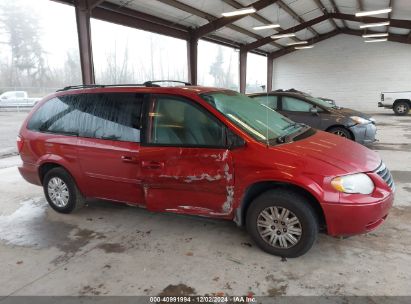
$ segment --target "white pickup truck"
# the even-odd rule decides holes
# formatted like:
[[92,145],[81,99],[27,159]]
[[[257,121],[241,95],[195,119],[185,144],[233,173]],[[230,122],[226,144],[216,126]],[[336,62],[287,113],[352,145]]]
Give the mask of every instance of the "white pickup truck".
[[41,98],[29,98],[27,92],[23,91],[9,91],[2,93],[0,96],[0,107],[30,107],[35,105],[40,99]]
[[382,107],[390,109],[392,108],[396,115],[407,115],[410,110],[411,106],[411,91],[400,91],[398,92],[382,92],[381,95],[381,100],[382,101],[378,102],[378,107]]

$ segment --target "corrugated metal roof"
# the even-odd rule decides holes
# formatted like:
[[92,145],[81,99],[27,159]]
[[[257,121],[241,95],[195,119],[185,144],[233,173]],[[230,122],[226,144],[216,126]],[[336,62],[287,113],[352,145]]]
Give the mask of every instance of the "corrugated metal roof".
[[[234,41],[240,45],[248,44],[274,34],[282,30],[286,30],[307,21],[320,17],[327,13],[338,13],[353,15],[360,10],[360,5],[365,10],[374,10],[389,7],[390,0],[278,0],[273,3],[253,14],[244,17],[236,21],[231,25],[226,25],[207,35],[211,35]],[[259,0],[174,0],[170,1],[152,0],[107,0],[107,2],[136,11],[164,19],[174,24],[194,29],[201,27],[215,19],[222,18],[221,13],[233,11],[237,8],[251,5]],[[327,34],[336,30],[335,23],[340,31],[346,28],[357,31],[352,34],[361,35],[360,28],[361,20],[355,21],[333,19],[320,22],[297,32],[295,38],[285,38],[273,40],[274,43],[260,45],[257,49],[268,53],[278,51],[292,41],[315,39],[319,35]],[[395,0],[393,10],[389,17],[393,19],[411,20],[411,0]],[[399,28],[390,26],[388,31],[393,35],[402,35],[406,38],[410,33],[410,29]],[[281,29],[269,29],[257,31],[252,27],[264,25],[268,23],[277,23],[281,24]],[[172,7],[176,2],[194,8],[196,12],[186,11],[180,7]],[[388,27],[371,28],[377,32],[386,31]],[[375,17],[388,18],[390,14],[383,14]],[[325,7],[326,13],[322,10],[318,3]]]

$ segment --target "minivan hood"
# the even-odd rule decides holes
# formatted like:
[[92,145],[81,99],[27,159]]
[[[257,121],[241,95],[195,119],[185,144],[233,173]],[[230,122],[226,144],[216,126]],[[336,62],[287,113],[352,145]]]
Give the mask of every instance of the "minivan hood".
[[369,120],[371,117],[371,116],[361,112],[348,108],[337,108],[339,109],[333,108],[329,108],[328,110],[333,113],[339,114],[347,117],[354,116],[358,116]]
[[306,158],[313,158],[338,168],[346,173],[352,173],[373,171],[381,164],[381,159],[377,153],[357,143],[347,139],[328,133],[321,131],[317,131],[316,134],[301,140],[272,147],[284,152]]

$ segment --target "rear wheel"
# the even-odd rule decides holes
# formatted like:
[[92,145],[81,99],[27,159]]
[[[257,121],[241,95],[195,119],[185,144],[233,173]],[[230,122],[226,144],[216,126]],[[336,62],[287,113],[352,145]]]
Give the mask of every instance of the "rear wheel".
[[396,115],[403,116],[403,115],[407,115],[410,110],[410,106],[408,102],[404,101],[399,101],[394,104],[393,109]]
[[315,212],[310,206],[305,198],[293,192],[286,190],[272,190],[262,194],[252,202],[247,212],[246,223],[249,234],[260,248],[271,254],[291,258],[301,256],[311,248],[317,237],[319,229],[318,221]]
[[69,173],[65,169],[58,167],[47,172],[43,180],[43,187],[46,198],[50,206],[56,211],[60,213],[70,213],[84,204],[84,198],[78,189],[73,179]]
[[353,139],[352,133],[351,135],[350,131],[343,127],[333,127],[326,131],[328,131],[328,132],[336,135],[342,137],[353,140],[351,139]]

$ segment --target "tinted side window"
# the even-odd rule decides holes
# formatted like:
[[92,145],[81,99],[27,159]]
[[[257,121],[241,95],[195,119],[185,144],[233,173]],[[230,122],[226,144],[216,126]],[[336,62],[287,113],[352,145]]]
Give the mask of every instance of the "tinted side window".
[[225,146],[225,127],[218,121],[209,114],[192,104],[188,101],[169,96],[156,96],[151,106],[152,108],[149,112],[149,121],[147,139],[148,143],[153,144],[181,146],[206,146],[221,147]]
[[140,140],[140,116],[143,99],[143,95],[124,93],[108,93],[106,94],[93,94],[69,95],[52,99],[42,106],[33,116],[28,125],[28,129],[61,134],[69,134],[92,138],[139,142]]
[[[40,107],[33,115],[28,123],[28,129],[38,131],[45,132],[49,131],[49,129],[53,123],[53,122],[57,121],[62,118],[70,112],[70,105],[65,102],[62,98],[52,98]],[[76,132],[76,129],[72,130],[66,129],[67,132]]]
[[105,139],[138,142],[140,141],[140,117],[144,95],[140,94],[118,93],[106,93],[104,94],[88,94],[80,95],[80,110],[82,113],[82,121],[79,135],[83,137],[89,137],[101,139]]
[[278,106],[278,100],[277,96],[257,96],[252,98],[256,100],[256,101],[263,105],[265,105],[274,110],[277,110]]
[[306,102],[296,98],[287,96],[283,96],[282,99],[282,109],[285,111],[290,111],[305,112],[309,112],[312,105]]

